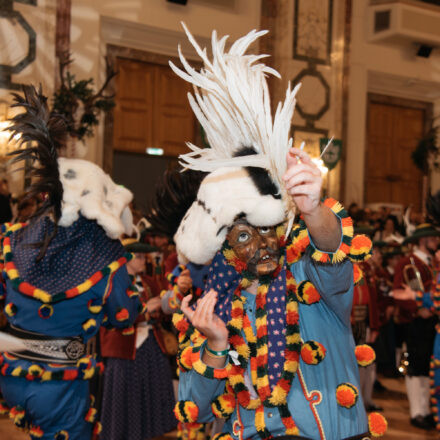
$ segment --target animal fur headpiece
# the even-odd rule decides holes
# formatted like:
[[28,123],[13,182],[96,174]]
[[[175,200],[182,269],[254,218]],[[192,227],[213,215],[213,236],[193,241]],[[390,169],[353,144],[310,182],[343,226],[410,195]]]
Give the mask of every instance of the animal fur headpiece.
[[11,119],[12,125],[9,129],[13,136],[20,135],[20,141],[23,147],[13,152],[15,162],[27,160],[30,165],[30,174],[34,179],[28,190],[28,197],[45,195],[45,201],[35,216],[51,214],[55,224],[65,227],[69,226],[78,219],[80,214],[91,220],[96,220],[110,238],[116,239],[123,233],[132,234],[132,219],[128,205],[132,199],[132,193],[124,187],[115,184],[101,168],[90,162],[78,159],[58,158],[58,150],[62,147],[66,132],[66,126],[62,117],[50,112],[47,105],[47,98],[42,95],[41,88],[38,92],[33,86],[24,86],[24,97],[14,93],[14,107],[21,107],[25,110]]
[[293,222],[293,211],[290,198],[284,188],[282,178],[286,170],[286,155],[292,144],[290,130],[298,85],[292,91],[289,84],[284,102],[279,104],[274,117],[272,118],[266,75],[271,74],[280,77],[278,72],[258,61],[267,55],[245,54],[250,44],[268,31],[253,31],[238,40],[226,51],[227,36],[218,39],[215,30],[212,34],[212,61],[208,58],[206,48],[202,50],[183,23],[187,36],[205,65],[199,73],[191,67],[183,56],[179,46],[179,56],[185,70],[178,69],[171,61],[171,67],[175,73],[194,85],[194,95],[188,94],[189,103],[205,132],[210,148],[200,148],[188,142],[191,152],[180,156],[182,166],[211,173],[203,180],[196,200],[186,214],[175,236],[178,252],[192,262],[202,264],[210,260],[220,248],[232,223],[240,215],[244,215],[249,222],[256,226],[276,225],[286,220],[288,214]]

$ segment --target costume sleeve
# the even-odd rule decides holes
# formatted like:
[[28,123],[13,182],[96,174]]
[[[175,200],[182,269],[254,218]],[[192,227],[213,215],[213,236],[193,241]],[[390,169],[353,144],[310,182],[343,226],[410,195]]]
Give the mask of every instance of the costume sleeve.
[[224,369],[216,369],[206,366],[202,361],[204,345],[196,352],[192,353],[192,368],[188,371],[184,372],[180,371],[179,382],[179,401],[175,408],[183,407],[183,402],[191,402],[197,406],[198,410],[198,419],[191,422],[206,423],[214,421],[214,416],[211,407],[212,402],[219,396],[224,393],[226,380],[223,378],[217,378],[218,376],[222,377],[226,376],[226,364]]
[[[311,282],[327,305],[341,320],[346,326],[350,326],[350,318],[353,296],[353,265],[351,261],[346,260],[338,264],[322,264],[318,263],[308,256],[304,256],[297,264],[292,267],[292,273],[297,280],[303,280]],[[299,286],[303,285],[300,282]]]
[[109,283],[106,294],[104,306],[104,311],[107,318],[104,324],[106,327],[125,328],[132,326],[135,321],[138,314],[143,311],[143,305],[136,287],[133,286],[125,266],[124,266],[110,276]]

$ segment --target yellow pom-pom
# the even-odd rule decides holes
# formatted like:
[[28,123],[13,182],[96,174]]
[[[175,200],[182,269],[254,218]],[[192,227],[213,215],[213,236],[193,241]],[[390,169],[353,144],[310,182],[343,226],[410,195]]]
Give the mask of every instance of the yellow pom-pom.
[[376,355],[374,350],[371,346],[364,344],[356,346],[355,350],[355,354],[357,361],[360,366],[365,367],[372,364],[375,360],[376,359]]
[[375,412],[371,412],[368,417],[369,429],[372,436],[377,437],[383,436],[387,430],[387,426],[388,426],[387,422],[384,416],[379,413]]

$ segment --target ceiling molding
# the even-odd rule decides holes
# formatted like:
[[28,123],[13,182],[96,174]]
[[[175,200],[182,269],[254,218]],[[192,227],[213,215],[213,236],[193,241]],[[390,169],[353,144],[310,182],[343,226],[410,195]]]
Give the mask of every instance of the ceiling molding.
[[[183,29],[181,32],[127,21],[104,16],[101,16],[101,39],[107,44],[132,48],[154,53],[176,57],[178,56],[177,48],[180,43],[183,55],[190,60],[200,60],[200,59],[186,37]],[[207,47],[209,52],[211,44],[210,38],[195,35],[194,37],[201,47]]]

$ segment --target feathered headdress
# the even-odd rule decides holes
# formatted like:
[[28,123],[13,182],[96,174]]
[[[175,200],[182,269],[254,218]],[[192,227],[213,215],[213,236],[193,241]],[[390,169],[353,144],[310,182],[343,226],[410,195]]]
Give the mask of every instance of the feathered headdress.
[[289,84],[283,104],[279,103],[274,118],[271,113],[270,99],[266,76],[270,74],[280,77],[277,71],[259,62],[265,55],[245,54],[249,46],[268,31],[252,31],[232,44],[229,50],[225,50],[227,35],[218,40],[216,30],[212,34],[212,62],[207,55],[207,50],[201,48],[183,23],[182,24],[189,40],[204,63],[204,67],[198,72],[190,66],[178,47],[179,57],[184,70],[178,68],[170,61],[170,66],[176,74],[194,85],[194,95],[188,94],[189,103],[205,132],[210,148],[200,148],[188,142],[191,152],[180,156],[180,162],[183,167],[211,173],[202,181],[197,198],[182,221],[175,236],[178,251],[181,256],[195,263],[203,264],[214,256],[224,240],[228,230],[237,216],[242,215],[252,224],[258,226],[269,226],[281,223],[290,215],[289,228],[293,221],[293,208],[291,199],[284,188],[283,179],[287,166],[286,157],[293,142],[290,136],[291,121],[296,101],[297,85],[292,91]]
[[177,230],[182,219],[196,198],[200,184],[206,173],[190,170],[183,172],[176,170],[167,170],[162,179],[157,185],[154,197],[150,205],[149,212],[146,217],[153,229],[162,233],[171,238],[173,237]]
[[27,147],[12,151],[9,155],[14,156],[12,162],[26,161],[32,184],[27,188],[26,199],[45,195],[44,201],[34,214],[33,218],[46,214],[51,214],[56,227],[50,236],[46,236],[44,242],[36,244],[40,247],[40,252],[37,258],[38,262],[44,255],[46,250],[57,231],[57,225],[62,214],[63,187],[60,180],[58,164],[58,151],[62,146],[67,132],[67,128],[64,119],[59,115],[50,112],[47,103],[47,98],[42,95],[41,85],[38,91],[32,86],[23,86],[24,97],[14,93],[14,102],[12,107],[21,107],[25,110],[11,119],[12,125],[7,129],[12,133],[11,138],[18,138],[19,146],[29,142]]
[[[199,148],[191,143],[187,144],[192,151],[180,156],[182,167],[209,172],[225,166],[244,167],[257,167],[266,169],[280,190],[284,191],[282,178],[286,170],[286,156],[294,141],[290,136],[291,122],[296,102],[295,97],[300,85],[291,90],[289,83],[284,102],[278,104],[274,118],[272,118],[269,92],[266,79],[268,73],[280,78],[279,72],[257,61],[269,55],[244,55],[249,46],[269,31],[259,31],[253,30],[238,40],[226,52],[225,47],[228,36],[218,39],[216,31],[212,31],[212,62],[208,58],[206,49],[201,49],[183,22],[182,25],[189,40],[204,63],[204,67],[198,72],[192,68],[183,56],[179,45],[178,49],[179,57],[185,70],[178,69],[170,60],[169,65],[177,75],[194,85],[194,96],[188,92],[189,102],[206,135],[210,148]],[[256,154],[236,157],[236,153],[244,147],[252,147]]]
[[12,125],[8,128],[12,133],[11,137],[18,137],[22,147],[11,153],[14,162],[27,161],[32,182],[27,191],[28,197],[45,197],[43,203],[33,217],[39,217],[45,214],[50,214],[55,225],[53,233],[45,238],[44,242],[38,244],[41,249],[36,261],[43,257],[48,246],[57,232],[57,226],[68,227],[79,218],[80,214],[91,220],[96,220],[110,238],[115,239],[125,232],[130,234],[132,229],[132,218],[128,206],[132,198],[132,193],[127,189],[115,184],[101,168],[91,162],[78,159],[59,158],[58,151],[63,145],[67,132],[66,124],[62,117],[49,111],[46,97],[42,95],[41,88],[37,91],[32,85],[23,87],[24,97],[14,93],[14,107],[21,107],[25,110],[11,119]]
[[61,216],[61,206],[63,194],[63,189],[60,179],[58,165],[58,151],[63,145],[67,132],[67,127],[63,117],[50,112],[47,103],[47,98],[42,95],[41,86],[38,91],[32,86],[23,86],[24,97],[14,93],[14,102],[12,107],[22,107],[25,111],[17,115],[11,119],[12,125],[7,129],[12,133],[11,138],[19,138],[19,146],[30,141],[31,144],[25,148],[20,148],[8,154],[15,157],[12,162],[26,161],[29,167],[29,175],[33,180],[27,191],[26,198],[39,197],[43,194],[47,195],[43,203],[34,216],[39,216],[43,213],[50,212],[53,216],[56,224]]

